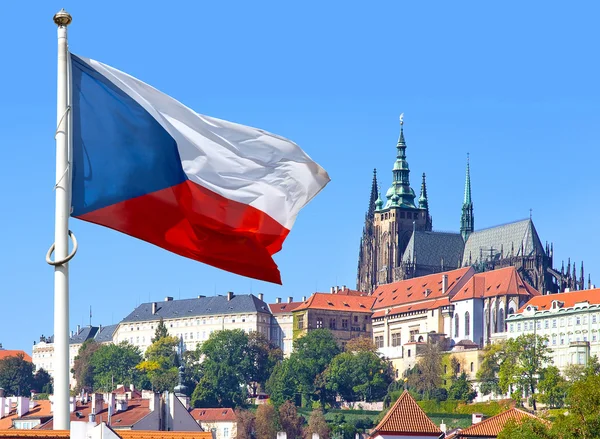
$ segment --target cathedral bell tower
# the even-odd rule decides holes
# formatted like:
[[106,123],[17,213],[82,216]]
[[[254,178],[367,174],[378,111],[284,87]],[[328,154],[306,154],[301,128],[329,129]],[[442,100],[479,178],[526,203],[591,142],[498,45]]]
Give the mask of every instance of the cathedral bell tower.
[[469,236],[474,230],[474,225],[473,206],[471,194],[470,167],[469,159],[469,155],[467,153],[467,158],[466,177],[465,184],[464,199],[462,209],[460,232],[462,236],[464,241],[466,242]]

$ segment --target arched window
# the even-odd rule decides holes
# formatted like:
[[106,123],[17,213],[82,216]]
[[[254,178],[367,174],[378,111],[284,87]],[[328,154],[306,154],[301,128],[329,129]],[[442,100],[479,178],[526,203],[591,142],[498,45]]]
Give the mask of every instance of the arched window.
[[472,361],[470,364],[470,371],[473,372],[474,370],[474,364]]
[[470,315],[468,311],[466,312],[465,313],[465,327],[464,331],[465,333],[465,337],[469,337],[470,335]]
[[458,338],[459,336],[459,317],[457,313],[455,316],[455,338]]
[[505,326],[504,311],[502,308],[499,311],[498,324],[498,332],[505,332]]

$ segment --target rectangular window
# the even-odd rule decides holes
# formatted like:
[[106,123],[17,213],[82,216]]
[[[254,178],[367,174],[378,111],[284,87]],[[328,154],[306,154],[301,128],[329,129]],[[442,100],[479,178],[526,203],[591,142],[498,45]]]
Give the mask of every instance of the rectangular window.
[[521,330],[521,323],[518,323],[517,326],[517,332],[520,332]]
[[592,342],[596,342],[597,340],[597,336],[598,335],[594,334],[592,336]]
[[354,316],[354,323],[357,323],[358,321],[358,316]]
[[393,333],[392,336],[392,346],[394,347],[401,346],[401,335],[398,331],[398,333]]
[[564,319],[560,319],[560,326],[563,327],[565,326],[565,321]]
[[342,329],[347,329],[348,327],[348,319],[342,319]]
[[541,321],[537,321],[536,326],[537,324],[537,329],[541,329]]
[[581,323],[581,318],[582,317],[578,316],[576,318],[576,325],[580,325]]
[[414,342],[416,341],[415,338],[418,334],[419,331],[417,330],[411,330],[410,333],[410,342]]
[[572,317],[570,317],[568,318],[568,322],[567,324],[568,326],[572,326]]
[[336,319],[330,319],[329,325],[330,329],[334,329],[335,331],[336,327]]
[[298,317],[297,324],[297,329],[303,329],[304,327],[304,316],[302,315]]
[[323,319],[321,318],[317,318],[316,323],[317,330],[318,329],[323,328]]
[[229,436],[229,427],[224,427],[223,430],[223,436],[224,438],[228,438]]
[[510,324],[509,330],[510,332],[514,332],[514,324]]
[[552,327],[555,328],[557,327],[557,323],[556,319],[553,319],[552,322]]
[[544,322],[544,328],[547,329],[549,328],[549,320],[546,319]]
[[564,337],[561,337],[560,342],[561,345],[564,345]]
[[587,315],[586,315],[584,316],[583,317],[583,324],[586,325],[587,325],[588,321]]
[[375,344],[377,348],[383,348],[383,336],[375,336]]
[[594,325],[597,321],[597,317],[595,313],[593,316],[592,314],[592,322]]

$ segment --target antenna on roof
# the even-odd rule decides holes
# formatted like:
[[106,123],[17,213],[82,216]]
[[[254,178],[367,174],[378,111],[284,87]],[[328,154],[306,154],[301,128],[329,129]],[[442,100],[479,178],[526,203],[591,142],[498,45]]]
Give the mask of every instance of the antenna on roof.
[[92,307],[90,304],[89,320],[89,325],[91,328],[92,324]]
[[529,219],[532,220],[532,213],[533,209],[531,208],[529,209],[530,213]]

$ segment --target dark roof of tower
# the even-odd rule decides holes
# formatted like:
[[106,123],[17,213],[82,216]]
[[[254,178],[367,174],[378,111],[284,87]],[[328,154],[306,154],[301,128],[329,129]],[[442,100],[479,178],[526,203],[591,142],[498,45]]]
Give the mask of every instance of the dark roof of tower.
[[402,258],[402,262],[412,262],[415,257],[417,265],[440,266],[443,258],[444,263],[444,267],[448,269],[460,267],[464,248],[464,242],[462,237],[459,233],[415,231],[409,241]]
[[465,244],[462,265],[465,266],[469,264],[470,257],[472,265],[479,261],[481,252],[485,260],[489,259],[491,249],[497,259],[503,251],[504,257],[509,257],[514,248],[514,256],[530,256],[535,253],[545,253],[539,237],[531,219],[527,219],[472,232],[469,236]]
[[172,300],[157,302],[156,314],[152,314],[152,302],[144,303],[135,308],[122,322],[149,321],[159,320],[161,318],[168,319],[220,314],[252,313],[258,312],[271,314],[267,304],[250,293],[249,295],[233,295],[230,301],[226,296],[203,297],[191,299]]
[[116,330],[118,326],[118,324],[113,324],[115,325],[111,325],[100,327],[98,332],[95,337],[95,341],[99,343],[103,343],[105,342],[112,341],[114,333]]

